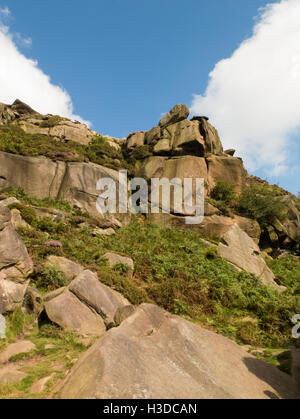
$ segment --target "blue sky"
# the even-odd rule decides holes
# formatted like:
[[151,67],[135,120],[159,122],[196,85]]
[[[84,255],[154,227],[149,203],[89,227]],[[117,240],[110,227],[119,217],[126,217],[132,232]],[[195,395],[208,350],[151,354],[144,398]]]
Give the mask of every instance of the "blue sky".
[[[123,138],[135,130],[146,130],[157,124],[162,114],[178,102],[192,106],[193,94],[204,95],[207,87],[209,74],[220,60],[230,57],[239,46],[242,41],[252,36],[253,27],[259,8],[279,1],[253,0],[145,0],[88,0],[84,2],[78,0],[42,2],[35,0],[20,1],[12,0],[0,1],[0,9],[8,8],[12,14],[1,18],[14,36],[14,42],[25,56],[38,61],[38,67],[51,78],[52,84],[62,86],[71,97],[75,113],[84,119],[91,121],[93,129],[101,133]],[[274,181],[294,192],[298,192],[298,177],[300,171],[297,167],[299,152],[295,124],[290,124],[294,134],[292,140],[296,143],[282,171],[268,176],[269,180]],[[272,172],[262,160],[256,165],[251,163],[252,172],[265,177]],[[203,109],[212,109],[206,103]],[[274,160],[274,165],[282,163]]]

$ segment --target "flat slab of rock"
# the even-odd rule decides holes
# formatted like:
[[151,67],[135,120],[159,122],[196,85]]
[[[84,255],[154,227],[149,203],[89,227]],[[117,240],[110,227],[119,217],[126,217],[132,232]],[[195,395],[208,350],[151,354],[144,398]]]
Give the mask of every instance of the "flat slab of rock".
[[70,291],[65,291],[64,293],[45,303],[45,310],[48,317],[52,322],[67,330],[76,332],[83,335],[90,335],[101,336],[105,333],[106,329],[104,322],[100,316],[93,312],[74,295]]
[[10,358],[16,355],[24,353],[28,353],[35,349],[36,347],[31,341],[25,340],[10,345],[1,353],[0,354],[0,364],[2,363],[3,364],[8,362]]
[[96,275],[90,271],[83,271],[70,285],[69,290],[74,294],[82,301],[89,306],[96,310],[96,312],[100,314],[105,321],[109,323],[113,322],[116,311],[125,305],[122,297],[117,292],[113,292],[110,288],[101,283]]
[[271,271],[262,257],[258,246],[245,232],[241,230],[237,224],[234,224],[223,237],[222,241],[218,247],[218,254],[223,258],[237,267],[248,272],[255,274],[260,279],[261,279],[264,285],[275,287],[278,291],[283,291],[285,288],[278,285],[275,281],[275,277],[272,271]]
[[11,366],[7,366],[0,369],[0,385],[14,384],[22,381],[27,375],[26,373],[17,370],[15,367]]
[[87,351],[73,368],[62,386],[59,397],[63,399],[84,399],[88,398],[107,399],[237,399],[299,398],[300,393],[296,383],[291,377],[272,366],[254,357],[229,339],[204,329],[177,316],[173,316],[156,306],[144,304],[119,327],[110,330]]

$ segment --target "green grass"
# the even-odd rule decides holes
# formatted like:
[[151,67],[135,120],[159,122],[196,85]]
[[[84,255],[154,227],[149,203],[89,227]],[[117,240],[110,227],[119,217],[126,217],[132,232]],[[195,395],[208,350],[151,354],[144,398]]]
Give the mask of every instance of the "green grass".
[[[74,359],[78,359],[83,352],[89,348],[80,342],[81,338],[73,333],[67,332],[53,325],[45,325],[38,329],[36,325],[32,330],[30,336],[26,338],[29,339],[36,345],[36,349],[26,354],[19,354],[10,358],[10,364],[18,365],[19,370],[24,372],[28,375],[19,383],[0,386],[0,399],[17,398],[27,398],[46,397],[50,395],[53,387],[57,381],[63,379],[66,371],[72,367]],[[42,394],[31,394],[30,389],[33,384],[43,378],[48,376],[52,377]],[[8,322],[8,327],[11,328],[11,320],[9,317]],[[46,349],[48,344],[52,344],[52,348]],[[92,344],[93,340],[89,343]]]
[[[19,192],[18,197],[23,205],[33,202],[40,205],[51,204],[56,207],[65,207],[65,222],[56,223],[46,218],[39,222],[32,218],[32,229],[18,229],[35,263],[35,270],[31,282],[43,292],[56,289],[66,284],[61,273],[45,271],[44,264],[48,255],[63,256],[96,272],[102,282],[120,292],[132,303],[153,302],[174,313],[199,323],[239,342],[264,347],[283,347],[291,342],[291,319],[294,314],[300,312],[299,289],[300,262],[292,259],[274,261],[270,264],[280,284],[288,288],[287,292],[280,295],[270,287],[266,287],[253,275],[245,272],[237,273],[233,267],[217,256],[216,249],[208,249],[197,232],[161,228],[148,223],[140,216],[134,217],[131,225],[117,230],[116,235],[111,237],[95,237],[91,234],[96,222],[89,215],[75,211],[67,203],[38,201]],[[121,265],[111,270],[102,256],[109,251],[131,257],[135,264],[135,273],[133,278],[129,278]],[[50,240],[62,242],[63,248],[52,248],[45,245]]]
[[272,261],[268,263],[270,267],[276,276],[279,280],[281,284],[289,288],[290,292],[294,294],[295,296],[300,295],[300,260],[292,256],[288,256],[281,259],[277,259]]
[[[64,142],[55,140],[54,138],[46,135],[25,133],[20,127],[13,125],[0,126],[0,151],[6,152],[19,155],[36,157],[39,156],[45,156],[55,161],[76,162],[92,162],[107,167],[118,170],[121,168],[126,169],[131,173],[133,172],[133,166],[127,161],[127,157],[122,150],[118,151],[114,147],[110,146],[106,140],[101,136],[94,137],[88,145],[84,145],[71,141]],[[47,125],[57,124],[55,117],[51,119],[43,122]]]
[[[58,288],[65,283],[58,279],[57,273],[47,275],[43,277],[43,265],[47,256],[53,254],[66,257],[96,272],[102,282],[122,293],[132,303],[153,302],[172,312],[202,324],[242,343],[270,347],[283,347],[290,342],[291,319],[294,314],[300,312],[299,298],[295,292],[296,276],[288,284],[284,278],[280,282],[288,287],[288,291],[280,296],[273,288],[263,286],[255,276],[244,272],[240,273],[216,255],[216,251],[209,250],[202,242],[199,234],[191,231],[180,231],[176,229],[164,229],[143,221],[142,217],[135,217],[132,224],[117,231],[117,235],[110,237],[93,237],[91,219],[82,217],[86,222],[86,226],[81,227],[76,223],[70,211],[64,224],[51,222],[51,228],[45,228],[45,222],[35,224],[33,229],[20,229],[19,231],[35,263],[36,269],[32,282],[44,291]],[[103,256],[108,250],[132,258],[135,263],[135,273],[132,279],[127,276],[121,266],[114,269],[109,268]],[[44,246],[50,239],[63,243],[63,248],[51,248]],[[250,317],[256,321],[246,321]]]

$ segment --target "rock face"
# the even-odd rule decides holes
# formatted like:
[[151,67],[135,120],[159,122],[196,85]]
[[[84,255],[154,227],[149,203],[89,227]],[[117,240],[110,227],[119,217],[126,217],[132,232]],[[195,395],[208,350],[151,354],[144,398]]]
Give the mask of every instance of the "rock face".
[[234,184],[236,193],[239,195],[243,190],[245,186],[246,179],[247,173],[241,160],[238,158],[227,156],[218,156],[214,155],[207,158],[208,168],[208,183],[211,190],[215,186],[217,181],[223,181],[229,184]]
[[87,351],[74,367],[63,385],[59,395],[63,399],[82,399],[89,398],[106,399],[205,399],[235,399],[295,398],[299,397],[299,390],[294,380],[274,367],[255,358],[229,339],[206,330],[181,318],[174,316],[155,306],[146,304],[141,306],[119,327],[111,330]]
[[7,207],[0,207],[0,300],[1,300],[0,304],[2,313],[13,310],[22,302],[28,283],[27,279],[33,270],[33,264],[31,259],[23,242],[19,236],[15,231],[11,223],[11,214]]
[[27,157],[9,154],[10,153],[0,152],[0,189],[11,187],[23,189],[28,195],[40,198],[52,198],[66,200],[85,211],[89,212],[96,216],[100,216],[96,208],[96,201],[99,194],[96,188],[97,183],[102,177],[115,179],[117,183],[119,178],[118,172],[92,163],[73,163],[55,162],[43,157],[39,158]]
[[235,224],[230,229],[223,237],[222,241],[218,247],[218,253],[220,256],[239,268],[252,273],[262,280],[263,284],[274,287],[279,291],[283,291],[285,288],[277,285],[275,281],[275,277],[272,271],[270,270],[261,256],[260,250],[253,240]]

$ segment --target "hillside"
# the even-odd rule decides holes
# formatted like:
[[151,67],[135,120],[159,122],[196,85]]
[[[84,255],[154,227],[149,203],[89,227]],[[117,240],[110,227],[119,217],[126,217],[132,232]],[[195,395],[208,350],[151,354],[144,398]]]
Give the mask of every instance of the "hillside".
[[[177,105],[150,131],[130,134],[126,140],[102,136],[82,124],[52,115],[40,115],[18,100],[12,105],[0,105],[0,314],[4,314],[7,325],[6,339],[0,340],[0,365],[0,398],[108,397],[109,375],[120,374],[119,386],[128,373],[127,366],[135,362],[128,354],[122,355],[122,367],[119,372],[114,370],[115,359],[109,355],[111,349],[117,352],[118,344],[131,345],[135,354],[145,349],[148,356],[137,361],[138,368],[147,370],[146,378],[130,375],[133,384],[141,380],[140,389],[127,393],[125,397],[142,396],[143,387],[149,397],[157,396],[151,385],[154,373],[159,387],[177,372],[160,360],[157,347],[163,348],[163,356],[187,374],[190,392],[195,398],[214,397],[265,397],[268,391],[277,397],[297,397],[296,384],[288,374],[299,378],[295,365],[291,363],[291,318],[300,311],[300,200],[281,188],[249,175],[234,150],[224,150],[217,131],[204,116],[188,119],[189,111],[184,105]],[[105,177],[117,180],[120,169],[128,170],[129,177],[155,178],[205,178],[205,219],[200,225],[185,225],[185,214],[173,209],[171,214],[128,214],[101,216],[96,208],[98,179]],[[226,386],[206,357],[210,347],[215,354],[215,362],[228,372],[236,363],[236,374]],[[96,353],[107,361],[108,369],[99,381],[88,373]],[[165,398],[187,397],[179,391],[184,383],[179,382]],[[192,372],[187,360],[189,356],[203,364],[197,373]],[[205,377],[211,383],[200,392],[204,364],[207,370]],[[249,386],[242,390],[239,374],[249,381]],[[176,343],[181,356],[178,360],[170,346]],[[202,338],[208,347],[198,349]],[[79,388],[81,380],[86,380],[86,388]],[[123,396],[120,386],[114,396]],[[164,367],[164,374],[157,374]],[[149,338],[149,346],[143,341]]]

